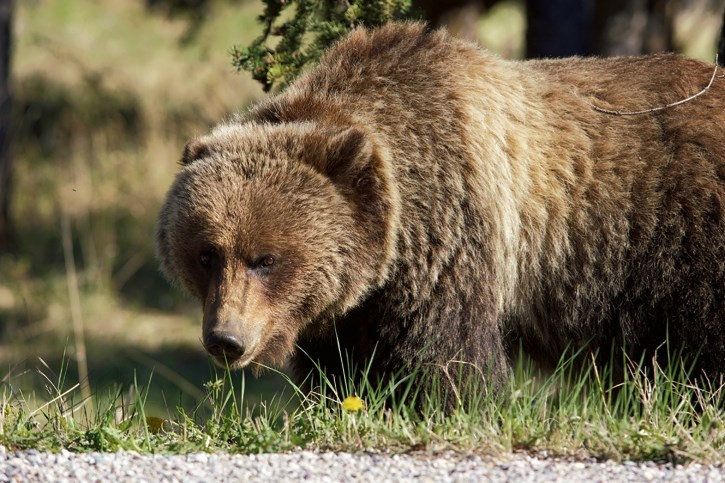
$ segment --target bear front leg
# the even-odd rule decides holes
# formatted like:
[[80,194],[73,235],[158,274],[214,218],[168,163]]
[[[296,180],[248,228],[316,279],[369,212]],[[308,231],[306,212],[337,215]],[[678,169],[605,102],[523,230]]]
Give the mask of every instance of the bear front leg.
[[[469,390],[484,393],[498,390],[511,374],[512,366],[504,345],[504,339],[492,288],[487,291],[480,284],[477,290],[462,290],[449,296],[431,297],[415,311],[403,314],[399,304],[389,306],[388,310],[382,311],[377,319],[377,342],[373,366],[379,379],[413,377],[412,386],[421,392],[439,391],[449,409],[459,403],[465,391]],[[438,286],[438,294],[444,293],[444,288]],[[451,290],[456,287],[451,284],[447,286]]]
[[[505,351],[501,331],[495,321],[489,318],[474,318],[466,320],[450,318],[431,321],[429,332],[416,332],[413,327],[400,335],[404,338],[396,344],[385,344],[397,348],[389,351],[383,363],[389,373],[407,374],[418,371],[424,377],[421,381],[426,389],[438,389],[450,396],[456,397],[466,390],[481,391],[498,390],[511,374],[511,363]],[[428,387],[431,383],[440,387]]]

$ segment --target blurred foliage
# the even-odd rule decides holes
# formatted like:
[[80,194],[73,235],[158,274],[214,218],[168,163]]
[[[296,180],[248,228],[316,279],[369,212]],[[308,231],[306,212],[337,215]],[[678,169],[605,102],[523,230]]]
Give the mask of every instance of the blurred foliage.
[[[145,1],[121,2],[114,0],[40,0],[16,2],[14,39],[12,145],[15,160],[12,196],[16,251],[0,254],[0,366],[0,379],[14,373],[13,388],[28,395],[41,390],[32,376],[41,359],[55,369],[66,352],[73,362],[75,351],[65,258],[62,248],[61,219],[69,220],[91,388],[99,393],[115,383],[127,388],[134,372],[143,378],[166,367],[168,376],[156,377],[149,396],[162,406],[166,397],[170,405],[193,406],[191,387],[199,387],[209,376],[209,364],[199,341],[199,305],[162,278],[154,252],[154,224],[160,203],[178,168],[177,161],[187,138],[204,133],[216,121],[245,106],[262,92],[256,82],[238,75],[229,67],[228,51],[232,37],[249,43],[260,31],[252,29],[261,8],[251,2],[211,0],[192,42],[184,42],[193,12],[169,11],[159,3],[152,8]],[[68,382],[77,383],[77,373],[72,365]]]
[[88,130],[107,130],[117,135],[113,142],[117,147],[128,142],[137,143],[143,141],[145,126],[138,98],[130,92],[118,89],[110,90],[98,82],[88,81],[80,88],[74,88],[56,83],[44,76],[35,74],[25,78],[22,84],[17,87],[14,102],[15,117],[17,120],[14,133],[15,143],[37,152],[40,156],[48,157],[62,150],[68,152],[69,148],[68,143],[78,136],[83,135],[88,140]]
[[[269,91],[274,85],[284,86],[296,77],[305,65],[316,61],[332,43],[351,30],[362,25],[372,27],[381,25],[392,20],[407,18],[411,15],[412,1],[407,0],[264,0],[264,13],[257,18],[264,26],[263,33],[247,47],[234,47],[232,53],[234,66],[239,70],[249,71],[255,80],[261,83],[265,91]],[[294,13],[287,12],[293,6]]]
[[162,10],[170,14],[182,13],[184,14],[197,13],[201,12],[206,13],[210,7],[214,0],[145,0],[146,7],[153,10]]
[[184,17],[188,22],[188,28],[186,32],[180,39],[182,43],[187,43],[193,40],[215,5],[224,2],[234,4],[240,3],[245,0],[145,0],[145,5],[148,10],[162,13],[170,17]]

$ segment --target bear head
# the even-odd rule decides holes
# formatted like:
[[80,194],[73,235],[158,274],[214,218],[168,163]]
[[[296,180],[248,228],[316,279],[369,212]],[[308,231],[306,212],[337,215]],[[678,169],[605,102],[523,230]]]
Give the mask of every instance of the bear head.
[[164,275],[196,297],[203,306],[203,345],[218,363],[236,369],[249,365],[281,367],[295,351],[299,336],[315,337],[330,330],[336,315],[341,315],[361,302],[371,291],[383,284],[394,256],[396,195],[391,172],[370,134],[356,127],[328,128],[309,122],[272,124],[248,122],[223,125],[186,145],[181,170],[169,191],[159,216],[157,228],[157,250]]

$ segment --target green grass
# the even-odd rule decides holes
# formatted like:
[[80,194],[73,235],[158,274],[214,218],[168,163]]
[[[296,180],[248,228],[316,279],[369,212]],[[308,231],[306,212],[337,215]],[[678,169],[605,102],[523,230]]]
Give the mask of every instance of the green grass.
[[[510,384],[494,394],[480,381],[467,386],[449,412],[441,409],[445,406],[436,395],[447,383],[438,379],[430,393],[416,394],[415,371],[378,388],[364,379],[346,379],[339,384],[326,378],[323,372],[316,374],[316,389],[308,394],[288,380],[286,390],[270,400],[252,405],[247,404],[245,378],[221,371],[204,385],[205,393],[191,410],[175,406],[162,415],[150,411],[145,400],[153,380],[135,380],[129,391],[119,388],[83,401],[76,384],[66,388],[65,375],[69,366],[61,367],[57,381],[43,374],[48,392],[45,401],[35,401],[35,409],[12,388],[12,376],[3,380],[0,401],[0,443],[11,448],[67,449],[73,451],[111,451],[125,448],[145,452],[181,453],[218,450],[245,453],[289,451],[300,448],[339,451],[377,450],[394,452],[456,450],[492,454],[520,450],[534,452],[545,451],[550,455],[679,462],[698,461],[722,461],[725,424],[722,409],[723,387],[689,383],[686,372],[676,365],[674,369],[630,364],[621,382],[612,384],[610,376],[593,368],[576,372],[571,359],[563,361],[551,376],[541,378],[529,368],[518,367]],[[344,399],[357,396],[364,405],[358,412],[345,409]]]

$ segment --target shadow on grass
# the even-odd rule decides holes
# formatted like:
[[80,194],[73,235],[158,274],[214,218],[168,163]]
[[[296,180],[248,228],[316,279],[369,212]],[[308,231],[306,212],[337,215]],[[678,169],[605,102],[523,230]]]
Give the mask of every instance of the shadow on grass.
[[[165,312],[187,310],[197,305],[179,290],[172,287],[160,272],[154,245],[155,212],[142,220],[120,207],[115,211],[91,212],[85,220],[72,220],[73,248],[76,269],[81,276],[81,283],[87,288],[102,287],[113,292],[121,301],[139,309],[160,310]],[[40,281],[65,277],[66,270],[60,234],[60,219],[55,222],[43,220],[24,220],[17,229],[16,236],[18,247],[12,255],[0,256],[1,266],[8,272],[6,280],[0,277],[0,285],[7,281],[18,285],[24,281]],[[98,253],[112,253],[112,256],[103,256]],[[0,315],[0,323],[5,318]]]
[[[93,397],[102,399],[118,391],[122,394],[125,402],[132,403],[137,395],[135,391],[146,397],[146,414],[161,417],[173,417],[181,407],[188,414],[203,414],[207,411],[205,383],[229,377],[222,369],[214,366],[202,351],[186,347],[163,347],[153,351],[143,351],[128,347],[119,347],[108,344],[95,343],[88,346],[89,380]],[[47,401],[57,395],[57,389],[63,391],[73,388],[78,382],[77,365],[68,357],[59,352],[46,357],[35,356],[18,362],[9,368],[5,367],[0,373],[4,377],[7,368],[9,375],[8,379],[17,395],[40,402]],[[249,407],[257,406],[261,403],[291,392],[283,377],[274,373],[267,373],[257,378],[241,371],[232,373],[231,377],[238,394],[244,386],[244,403]],[[81,401],[80,389],[72,390],[74,401]]]

